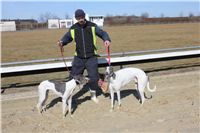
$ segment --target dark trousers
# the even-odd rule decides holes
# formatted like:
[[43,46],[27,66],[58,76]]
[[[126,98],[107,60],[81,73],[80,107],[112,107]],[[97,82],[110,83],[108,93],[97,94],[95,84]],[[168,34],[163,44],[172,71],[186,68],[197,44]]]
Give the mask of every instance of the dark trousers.
[[83,73],[86,68],[89,78],[90,79],[88,84],[90,89],[93,90],[97,90],[95,89],[99,88],[98,83],[99,78],[98,67],[98,61],[96,56],[85,59],[80,58],[76,56],[75,55],[72,65],[71,76],[73,76],[83,74]]

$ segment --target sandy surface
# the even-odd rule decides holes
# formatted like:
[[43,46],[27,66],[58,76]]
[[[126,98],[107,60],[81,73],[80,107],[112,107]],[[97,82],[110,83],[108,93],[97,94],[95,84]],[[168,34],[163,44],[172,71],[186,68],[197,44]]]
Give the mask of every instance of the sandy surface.
[[[157,92],[152,93],[153,98],[145,101],[145,102],[142,108],[135,96],[136,92],[132,84],[127,85],[121,93],[122,97],[122,106],[119,110],[117,107],[117,102],[115,102],[115,108],[113,112],[110,112],[110,102],[109,95],[99,95],[98,97],[100,101],[98,105],[91,101],[89,92],[84,93],[76,91],[73,101],[73,106],[74,110],[72,119],[68,114],[64,120],[62,117],[62,106],[61,99],[51,93],[47,101],[50,106],[43,115],[39,115],[35,107],[38,98],[37,95],[37,87],[16,88],[21,91],[12,90],[12,92],[6,91],[1,95],[2,111],[1,113],[2,117],[1,121],[2,127],[2,133],[27,133],[32,132],[36,133],[45,132],[53,133],[60,132],[64,133],[81,132],[111,132],[115,133],[142,132],[186,132],[195,133],[200,132],[200,122],[199,115],[200,105],[199,101],[200,91],[200,73],[199,70],[187,71],[179,73],[169,74],[164,74],[151,76],[151,86],[153,87],[155,83],[157,87]],[[151,94],[147,92],[146,95],[150,96]]]

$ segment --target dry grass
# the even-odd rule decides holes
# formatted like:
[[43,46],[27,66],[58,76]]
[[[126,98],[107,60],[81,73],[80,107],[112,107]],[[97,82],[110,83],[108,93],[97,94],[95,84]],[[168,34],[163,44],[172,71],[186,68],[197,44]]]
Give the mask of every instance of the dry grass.
[[[172,48],[190,46],[195,46],[200,45],[200,23],[185,23],[181,24],[171,24],[149,25],[141,25],[133,26],[135,25],[123,26],[103,27],[109,34],[112,40],[112,46],[111,48],[112,52],[121,52],[141,50],[157,49],[168,48]],[[60,52],[56,42],[63,36],[67,29],[60,29],[58,30],[44,30],[9,32],[2,32],[2,62],[10,62],[32,60],[38,59],[55,58],[60,57]],[[6,78],[2,78],[2,85],[13,83],[31,82],[35,81],[37,82],[45,79],[58,78],[63,78],[67,76],[66,72],[62,72],[58,73],[55,73],[25,76]],[[200,61],[196,59],[188,59],[180,61],[181,60],[168,62],[151,63],[135,65],[133,66],[138,67],[145,69],[151,69],[155,67],[159,67],[163,68],[167,66],[172,66],[192,64],[200,64]],[[65,47],[65,56],[73,56],[74,51],[74,47],[73,43]],[[105,49],[102,44],[102,40],[98,39],[99,54],[105,53]]]
[[[183,24],[173,24],[151,25],[125,26],[121,26],[105,27],[104,28],[109,34],[112,40],[112,52],[122,52],[140,50],[167,48],[181,47],[195,45],[200,45],[200,39],[199,41],[200,36],[199,31],[200,23],[185,23]],[[2,32],[2,62],[9,62],[30,60],[60,57],[59,49],[56,44],[57,40],[58,40],[63,36],[67,29],[60,29],[58,30],[39,30],[31,31],[9,32]],[[65,56],[72,56],[74,52],[74,47],[73,43],[65,47]],[[98,41],[99,53],[105,53],[105,49],[102,44],[102,42],[99,38]]]

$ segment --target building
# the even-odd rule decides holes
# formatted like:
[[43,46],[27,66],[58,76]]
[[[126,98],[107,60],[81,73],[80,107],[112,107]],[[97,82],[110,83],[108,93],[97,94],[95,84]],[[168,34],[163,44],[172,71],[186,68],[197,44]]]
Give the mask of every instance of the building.
[[64,20],[59,20],[60,28],[70,28],[71,27],[73,23],[72,19],[62,19]]
[[4,21],[2,22],[1,20],[0,25],[0,31],[16,31],[16,25],[15,21]]
[[[93,16],[89,16],[87,13],[85,17],[86,19],[87,20],[88,20],[96,24],[101,27],[103,27],[104,21],[104,17],[100,15],[96,16],[98,15]],[[73,23],[74,25],[77,21],[74,15],[73,17]]]
[[[70,28],[73,24],[77,23],[77,21],[74,15],[73,18],[74,19],[59,19],[61,20],[57,19],[49,19],[48,22],[48,28],[51,29],[67,28]],[[87,13],[85,17],[86,19],[87,20],[88,20],[96,24],[101,27],[103,26],[104,22],[104,17],[102,16],[89,16]]]
[[35,28],[38,23],[37,20],[31,19],[18,19],[14,20],[16,24],[16,29],[19,30],[30,30]]
[[42,28],[46,28],[47,26],[47,24],[43,23],[38,23],[38,21],[33,19],[2,19],[1,22],[13,22],[11,23],[15,22],[15,27],[17,28],[13,31],[18,30],[30,30]]
[[48,29],[59,29],[60,28],[59,23],[59,19],[49,19],[48,22]]
[[[93,16],[89,16],[87,13],[85,17],[86,19],[87,20],[88,20],[96,24],[101,27],[103,26],[104,22],[104,17],[100,15],[96,16],[97,15]],[[73,23],[74,25],[77,21],[74,15],[73,17]]]
[[71,27],[73,23],[72,19],[60,19],[62,20],[56,19],[49,19],[48,22],[48,29],[53,29],[66,28],[70,28]]
[[89,16],[89,20],[94,23],[101,27],[103,27],[104,21],[104,17],[102,16]]

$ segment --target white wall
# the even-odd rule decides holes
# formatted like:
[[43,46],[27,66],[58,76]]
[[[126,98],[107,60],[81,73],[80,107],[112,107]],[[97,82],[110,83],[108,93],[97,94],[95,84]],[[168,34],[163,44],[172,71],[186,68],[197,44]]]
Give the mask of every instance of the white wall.
[[73,23],[72,19],[62,19],[64,20],[59,20],[60,26],[60,28],[70,28],[71,27]]
[[89,19],[90,21],[96,24],[101,27],[103,27],[104,19],[104,17],[102,16],[90,16]]
[[0,22],[0,31],[16,31],[16,26],[15,21],[7,21],[3,22]]
[[58,29],[59,27],[59,20],[57,19],[49,19],[48,22],[48,28],[51,29]]
[[[103,26],[104,21],[104,17],[102,16],[89,16],[87,13],[86,16],[86,20],[90,21],[96,24],[101,27]],[[77,21],[74,15],[73,17],[73,23],[74,25]]]

